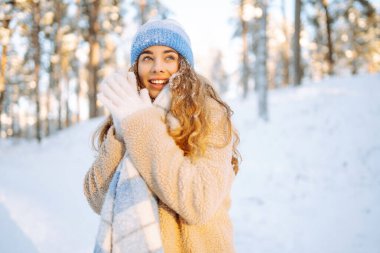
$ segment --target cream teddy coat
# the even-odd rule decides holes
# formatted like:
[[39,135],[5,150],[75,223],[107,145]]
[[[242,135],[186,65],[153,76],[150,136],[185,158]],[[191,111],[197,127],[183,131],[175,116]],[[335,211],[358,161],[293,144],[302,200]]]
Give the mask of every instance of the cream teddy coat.
[[129,153],[132,161],[150,188],[159,198],[159,206],[160,228],[165,253],[227,253],[234,252],[233,239],[233,230],[229,215],[231,186],[235,176],[231,165],[232,151],[232,140],[226,145],[230,133],[226,123],[226,111],[215,100],[209,99],[207,103],[207,110],[212,123],[209,139],[209,144],[204,155],[192,162],[177,145],[167,131],[163,111],[154,107],[141,110],[127,117],[122,123],[124,134],[124,143],[116,139],[113,127],[110,128],[95,160],[85,177],[84,184],[84,191],[90,205],[95,212],[99,214],[110,182],[114,172],[126,149]]

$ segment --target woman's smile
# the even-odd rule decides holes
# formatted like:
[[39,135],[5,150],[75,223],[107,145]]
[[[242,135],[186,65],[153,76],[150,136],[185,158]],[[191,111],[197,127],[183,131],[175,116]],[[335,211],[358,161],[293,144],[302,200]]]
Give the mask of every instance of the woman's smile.
[[158,89],[156,90],[161,90],[169,81],[168,77],[167,79],[150,79],[149,82],[153,88]]

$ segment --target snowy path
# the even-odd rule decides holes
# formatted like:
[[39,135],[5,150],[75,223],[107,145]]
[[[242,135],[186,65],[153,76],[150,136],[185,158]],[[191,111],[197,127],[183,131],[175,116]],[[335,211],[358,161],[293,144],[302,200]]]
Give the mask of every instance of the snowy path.
[[237,125],[241,132],[241,149],[244,160],[241,172],[235,184],[232,214],[236,227],[236,244],[239,252],[336,253],[380,253],[380,75],[368,77],[339,79],[297,89],[292,88],[272,92],[270,98],[270,123],[266,124],[252,119],[251,114],[255,113],[255,103],[251,101],[236,105]]

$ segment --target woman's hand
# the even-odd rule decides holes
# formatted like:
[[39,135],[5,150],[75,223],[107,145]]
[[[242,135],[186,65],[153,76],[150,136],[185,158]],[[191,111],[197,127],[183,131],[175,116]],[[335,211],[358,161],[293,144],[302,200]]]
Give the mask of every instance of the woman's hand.
[[153,105],[164,110],[165,112],[169,112],[170,110],[172,96],[171,93],[170,86],[168,83],[159,94],[156,98],[153,103]]
[[100,86],[100,91],[98,94],[98,98],[103,105],[109,110],[112,116],[114,123],[117,137],[122,137],[121,125],[121,121],[126,117],[131,114],[139,110],[152,106],[150,97],[147,89],[140,90],[140,94],[138,94],[135,75],[131,72],[128,72],[127,77],[125,77],[119,73],[115,73],[107,77],[103,81]]

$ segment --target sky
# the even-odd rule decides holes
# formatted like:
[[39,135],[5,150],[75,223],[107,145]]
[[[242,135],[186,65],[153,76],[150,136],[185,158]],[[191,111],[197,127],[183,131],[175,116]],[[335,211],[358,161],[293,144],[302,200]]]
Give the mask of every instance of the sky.
[[197,67],[200,72],[202,72],[202,67],[207,68],[207,61],[211,59],[214,50],[218,49],[222,50],[223,54],[226,58],[225,64],[228,70],[232,70],[235,66],[234,60],[238,49],[231,40],[233,33],[233,27],[229,20],[235,16],[236,8],[232,2],[224,0],[220,1],[216,0],[198,0],[186,1],[182,0],[178,1],[172,0],[162,0],[162,3],[166,5],[174,14],[172,17],[181,23],[191,39]]

